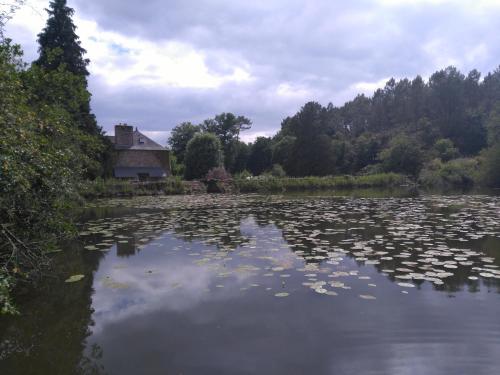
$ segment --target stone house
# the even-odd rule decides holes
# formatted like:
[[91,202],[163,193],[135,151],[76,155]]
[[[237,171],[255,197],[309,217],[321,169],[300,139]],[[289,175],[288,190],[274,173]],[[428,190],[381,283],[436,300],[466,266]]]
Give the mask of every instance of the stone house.
[[110,141],[114,144],[115,153],[113,163],[113,169],[114,177],[118,178],[135,179],[141,180],[158,179],[171,175],[169,155],[169,150],[155,142],[133,127],[125,124],[120,124],[115,126],[115,136],[109,136]]

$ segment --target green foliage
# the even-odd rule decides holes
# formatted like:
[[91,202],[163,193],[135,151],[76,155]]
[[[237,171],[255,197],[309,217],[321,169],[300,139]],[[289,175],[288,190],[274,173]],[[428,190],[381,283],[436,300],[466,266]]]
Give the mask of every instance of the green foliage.
[[237,151],[237,147],[235,143],[239,140],[239,135],[241,131],[250,129],[252,124],[251,120],[243,116],[237,116],[231,113],[224,113],[217,115],[212,119],[207,119],[200,125],[203,131],[211,133],[217,136],[221,143],[223,153],[224,163],[226,169],[233,171],[235,163]]
[[282,166],[278,164],[273,164],[272,168],[268,171],[269,175],[270,175],[273,177],[286,177],[286,173]]
[[73,104],[69,98],[60,98],[64,103],[39,97],[36,93],[39,87],[57,81],[52,87],[73,86],[75,97],[79,92],[72,74],[66,72],[61,68],[49,74],[37,68],[26,70],[21,58],[21,49],[6,39],[0,46],[0,86],[3,90],[0,100],[0,223],[3,228],[0,232],[0,272],[7,281],[20,279],[27,280],[37,275],[40,267],[45,261],[43,253],[58,237],[70,233],[72,228],[66,215],[67,208],[79,201],[75,187],[89,166],[89,155],[83,151],[83,144],[92,145],[99,141],[73,127],[72,116],[65,108]]
[[186,192],[185,187],[179,175],[156,181],[141,182],[121,179],[104,179],[98,178],[94,180],[87,180],[82,182],[79,186],[79,194],[83,197],[89,199],[112,197],[132,196],[151,195],[171,195],[182,194]]
[[87,52],[80,46],[79,38],[75,32],[76,28],[71,18],[75,10],[66,6],[66,0],[54,0],[49,5],[47,11],[49,15],[45,29],[38,35],[39,49],[39,57],[33,64],[26,77],[36,99],[31,104],[35,105],[46,104],[56,104],[70,114],[74,130],[82,133],[79,146],[84,154],[88,156],[84,174],[85,178],[93,178],[111,173],[112,145],[104,136],[102,128],[98,126],[95,117],[91,112],[90,105],[91,94],[87,91],[87,66],[90,61],[82,56]]
[[387,172],[393,172],[407,174],[415,176],[418,174],[423,162],[423,155],[418,143],[412,139],[404,136],[400,136],[395,138],[390,142],[389,147],[385,149],[380,153],[379,158]]
[[248,169],[255,175],[259,175],[271,167],[272,163],[272,142],[271,138],[263,137],[258,137],[255,141],[251,146],[251,149],[247,164]]
[[189,122],[183,122],[172,129],[170,136],[168,140],[168,144],[170,147],[174,155],[179,163],[183,163],[188,142],[193,138],[195,134],[201,131],[201,127],[199,125],[195,125]]
[[353,169],[357,171],[369,165],[377,163],[377,156],[380,150],[380,145],[378,139],[372,134],[364,133],[355,139],[353,147]]
[[240,179],[249,179],[253,177],[252,173],[251,172],[247,170],[244,170],[234,175],[234,178],[239,180]]
[[493,109],[489,116],[486,124],[488,144],[491,146],[500,143],[500,102],[498,102]]
[[449,139],[439,139],[435,142],[433,150],[438,158],[445,162],[458,157],[459,155],[458,149],[454,146],[453,142]]
[[183,176],[184,174],[184,164],[178,162],[178,161],[175,155],[171,154],[170,157],[169,162],[170,160],[170,168],[172,175],[177,176]]
[[243,171],[247,169],[248,161],[251,151],[252,147],[244,142],[238,141],[234,141],[232,144],[232,151],[234,156],[229,170],[233,173],[238,173]]
[[335,168],[335,151],[330,137],[328,133],[330,129],[327,110],[319,104],[315,102],[310,102],[305,104],[295,116],[287,119],[283,122],[282,129],[283,133],[295,137],[291,151],[285,166],[287,174],[294,176],[316,175],[321,176],[333,173]]
[[443,162],[439,159],[435,159],[426,164],[421,171],[418,180],[422,186],[433,188],[455,188],[472,187],[477,177],[478,160],[471,158],[462,158],[460,159],[455,159],[447,162]]
[[483,184],[487,186],[496,188],[500,188],[500,142],[499,142],[484,150],[482,154],[482,163],[480,169],[480,180]]
[[274,142],[272,152],[272,162],[275,164],[279,164],[283,166],[287,170],[291,170],[292,168],[291,164],[292,160],[292,154],[294,146],[296,139],[297,138],[292,136],[286,135],[288,136],[278,137]]
[[316,177],[299,177],[301,178],[287,177],[283,178],[279,177],[273,177],[235,178],[234,182],[236,187],[240,192],[245,193],[258,192],[262,193],[285,192],[316,190],[326,190],[350,188],[389,187],[399,186],[408,183],[407,178],[402,175],[390,173],[385,174],[358,176],[338,176]]
[[188,142],[185,159],[185,178],[189,180],[203,178],[210,169],[221,166],[222,162],[222,153],[221,144],[218,138],[214,134],[208,133],[198,133]]
[[80,155],[84,177],[93,178],[103,174],[104,166],[104,154],[107,150],[103,137],[97,128],[88,127],[88,116],[94,116],[82,113],[81,109],[90,101],[90,95],[86,88],[86,81],[84,77],[73,74],[65,69],[63,65],[53,70],[46,70],[35,65],[21,74],[27,91],[29,91],[29,105],[39,113],[43,115],[48,108],[58,108],[58,116],[66,116],[65,121],[70,125],[68,132],[72,133],[72,145],[82,151]]
[[219,139],[224,147],[226,146],[238,138],[241,131],[250,129],[252,122],[247,118],[243,116],[237,116],[231,113],[224,113],[217,115],[212,119],[205,120],[201,125],[203,131],[215,134]]
[[45,30],[39,36],[41,56],[28,70],[26,64],[22,62],[22,50],[8,39],[0,39],[0,86],[3,90],[0,99],[0,308],[3,313],[11,313],[13,309],[9,295],[10,291],[18,281],[28,282],[40,276],[42,268],[48,264],[45,252],[51,249],[59,238],[75,233],[67,209],[81,202],[76,188],[83,177],[94,177],[103,173],[106,163],[106,153],[110,148],[90,111],[90,95],[87,90],[86,69],[87,60],[81,58],[85,51],[80,47],[71,19],[72,10],[66,7],[66,1],[55,0],[51,4],[50,16]]

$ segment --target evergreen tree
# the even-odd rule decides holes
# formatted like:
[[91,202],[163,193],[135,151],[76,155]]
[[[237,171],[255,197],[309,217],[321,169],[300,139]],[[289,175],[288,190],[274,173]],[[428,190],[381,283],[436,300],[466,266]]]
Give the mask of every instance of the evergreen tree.
[[[81,149],[93,160],[98,168],[87,168],[86,173],[86,178],[94,178],[100,175],[109,175],[111,170],[110,164],[112,151],[112,145],[104,136],[102,129],[97,123],[95,115],[91,113],[90,101],[91,95],[87,89],[87,78],[89,74],[87,67],[89,60],[83,57],[86,52],[80,45],[79,36],[75,33],[76,27],[71,18],[74,13],[73,9],[67,6],[66,0],[52,0],[49,5],[49,9],[45,9],[49,15],[46,26],[38,36],[39,48],[39,58],[33,63],[33,69],[38,69],[47,73],[64,70],[76,76],[73,83],[79,85],[87,94],[81,96],[77,106],[68,107],[61,103],[71,115],[73,124],[81,131],[88,136],[88,140],[81,143]],[[50,102],[54,99],[50,89],[40,86],[35,94],[43,101]],[[95,147],[94,138],[99,139],[100,147]],[[67,88],[68,92],[74,88]],[[58,89],[64,91],[64,87]]]
[[34,63],[49,70],[57,69],[61,64],[65,64],[67,70],[77,75],[88,76],[87,66],[90,61],[82,56],[87,52],[81,45],[79,38],[75,32],[76,28],[71,18],[75,11],[66,5],[66,0],[52,0],[49,5],[50,9],[46,9],[49,15],[46,26],[38,36],[40,58]]

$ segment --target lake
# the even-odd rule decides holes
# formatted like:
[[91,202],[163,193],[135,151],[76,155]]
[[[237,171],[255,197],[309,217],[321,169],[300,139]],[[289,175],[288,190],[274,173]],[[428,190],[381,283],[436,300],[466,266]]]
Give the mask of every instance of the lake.
[[98,201],[82,213],[78,239],[63,245],[64,251],[52,255],[54,268],[35,291],[27,291],[18,298],[21,316],[0,318],[0,374],[6,374],[355,374],[498,374],[500,370],[500,197],[489,195],[358,195],[335,196],[324,193],[311,196],[208,195],[169,197],[147,197]]

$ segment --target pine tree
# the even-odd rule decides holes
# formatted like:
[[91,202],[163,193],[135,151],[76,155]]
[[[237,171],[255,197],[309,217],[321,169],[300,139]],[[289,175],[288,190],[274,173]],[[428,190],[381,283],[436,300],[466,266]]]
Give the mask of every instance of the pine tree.
[[[104,136],[102,129],[97,123],[95,115],[91,113],[90,101],[91,95],[88,91],[87,77],[89,73],[87,69],[89,59],[84,58],[86,51],[82,46],[78,36],[75,32],[76,28],[71,17],[75,14],[73,9],[67,6],[67,0],[54,0],[50,2],[48,12],[49,16],[45,27],[38,36],[39,48],[39,58],[33,63],[33,69],[40,69],[48,73],[56,73],[62,70],[73,74],[84,92],[79,98],[78,106],[64,104],[64,99],[61,103],[72,117],[73,124],[88,137],[82,141],[81,148],[85,154],[95,161],[99,168],[88,168],[86,177],[93,178],[104,173],[109,175],[109,163],[111,159],[112,145]],[[53,100],[51,93],[41,87],[37,94],[40,99],[48,101]],[[100,147],[94,147],[96,139]]]
[[75,74],[88,77],[89,73],[87,67],[89,60],[82,56],[87,52],[81,45],[79,38],[75,32],[76,28],[71,18],[75,11],[66,5],[66,0],[52,0],[49,5],[50,9],[46,9],[49,15],[46,26],[38,36],[39,48],[39,59],[35,63],[43,68],[51,70],[56,69],[62,64],[66,64],[66,69]]

